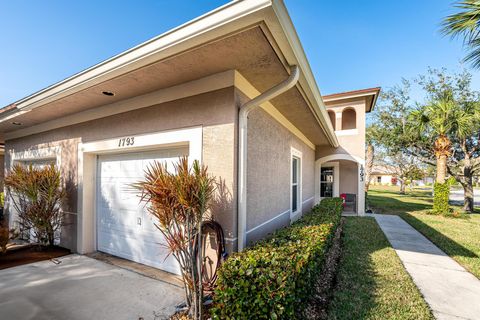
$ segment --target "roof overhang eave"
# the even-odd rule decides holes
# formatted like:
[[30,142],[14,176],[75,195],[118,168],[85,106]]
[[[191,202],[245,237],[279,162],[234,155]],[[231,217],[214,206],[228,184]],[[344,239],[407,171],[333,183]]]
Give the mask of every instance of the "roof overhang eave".
[[256,25],[262,25],[267,27],[275,42],[272,47],[281,49],[277,53],[285,58],[286,70],[292,65],[299,65],[301,76],[297,85],[311,109],[313,115],[327,137],[329,144],[335,147],[340,146],[330,121],[319,90],[292,22],[284,5],[281,0],[238,0],[229,3],[126,51],[66,79],[15,102],[16,108],[4,113],[0,113],[0,123],[16,116],[61,98],[81,91],[87,88],[163,59],[173,56],[207,43]]
[[366,112],[371,112],[376,104],[378,98],[380,94],[381,87],[376,87],[372,88],[353,91],[334,94],[323,96],[323,102],[330,102],[349,99],[360,98],[371,96],[373,97],[370,106],[366,106]]

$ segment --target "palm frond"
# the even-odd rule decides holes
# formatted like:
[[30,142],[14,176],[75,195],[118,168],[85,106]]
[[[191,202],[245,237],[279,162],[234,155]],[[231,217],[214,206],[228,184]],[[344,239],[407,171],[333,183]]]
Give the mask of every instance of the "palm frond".
[[480,0],[464,0],[456,3],[455,7],[461,11],[448,16],[443,21],[441,30],[442,34],[456,38],[463,38],[463,43],[470,51],[464,59],[466,61],[472,63],[473,67],[478,68],[480,67]]

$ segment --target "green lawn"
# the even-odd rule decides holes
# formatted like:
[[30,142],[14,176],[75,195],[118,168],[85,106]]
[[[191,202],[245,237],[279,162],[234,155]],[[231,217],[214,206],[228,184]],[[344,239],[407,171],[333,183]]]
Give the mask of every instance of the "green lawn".
[[349,217],[346,222],[344,229],[343,248],[342,256],[339,265],[337,286],[334,290],[332,301],[329,306],[328,319],[433,319],[431,312],[418,290],[404,268],[395,252],[390,246],[385,236],[373,218]]
[[429,191],[423,191],[415,190],[404,195],[398,194],[398,187],[374,186],[370,188],[368,196],[368,204],[376,213],[395,214],[399,215],[464,267],[480,279],[480,214],[471,214],[466,218],[448,218],[441,216],[426,214],[432,208],[432,199]]

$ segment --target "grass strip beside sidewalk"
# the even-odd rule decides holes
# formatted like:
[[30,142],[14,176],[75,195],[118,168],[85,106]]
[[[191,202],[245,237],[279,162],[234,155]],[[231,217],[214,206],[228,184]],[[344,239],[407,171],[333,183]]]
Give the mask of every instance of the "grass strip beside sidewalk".
[[329,308],[328,319],[434,319],[426,303],[383,233],[373,218],[349,217],[346,221],[344,228],[343,250],[338,269],[337,282]]
[[478,207],[475,214],[469,214],[464,218],[454,218],[428,214],[432,204],[431,194],[426,191],[418,191],[408,192],[404,195],[398,194],[398,187],[380,186],[374,186],[369,190],[368,199],[369,206],[377,213],[390,214],[399,215],[413,227],[429,239],[442,250],[460,264],[466,269],[480,279],[480,217]]

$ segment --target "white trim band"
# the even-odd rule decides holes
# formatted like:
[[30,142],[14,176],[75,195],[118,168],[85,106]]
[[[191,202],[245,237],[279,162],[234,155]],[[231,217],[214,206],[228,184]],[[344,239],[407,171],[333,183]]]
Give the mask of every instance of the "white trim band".
[[246,234],[248,234],[268,224],[284,215],[288,213],[290,213],[291,210],[288,210],[266,221],[247,231]]

